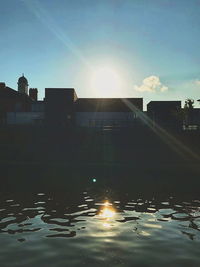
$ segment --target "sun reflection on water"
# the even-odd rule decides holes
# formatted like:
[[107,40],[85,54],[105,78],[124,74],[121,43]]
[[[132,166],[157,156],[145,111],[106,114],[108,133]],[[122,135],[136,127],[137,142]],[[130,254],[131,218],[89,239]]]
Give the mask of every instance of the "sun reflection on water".
[[112,225],[114,217],[115,219],[116,211],[112,205],[109,201],[105,201],[102,206],[98,214],[100,219],[104,220],[103,221],[103,228],[108,229],[112,227]]
[[103,219],[107,220],[113,218],[114,218],[114,217],[116,213],[115,209],[111,206],[113,205],[107,201],[103,204],[103,206],[101,210],[100,209],[99,216]]
[[[99,219],[101,219],[103,223],[102,222],[102,226],[104,230],[109,229],[112,227],[113,228],[115,224],[114,220],[116,215],[116,210],[113,206],[109,201],[105,201],[102,205],[98,214]],[[112,236],[112,235],[116,235],[114,233],[109,231],[109,234],[106,230],[107,233],[108,234]]]
[[114,209],[110,207],[105,207],[100,211],[99,216],[105,219],[113,218],[114,217],[116,213]]

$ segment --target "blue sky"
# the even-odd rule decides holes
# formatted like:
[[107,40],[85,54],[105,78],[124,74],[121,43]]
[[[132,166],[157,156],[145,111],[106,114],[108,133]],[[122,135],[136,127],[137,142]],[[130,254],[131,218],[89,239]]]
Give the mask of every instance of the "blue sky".
[[0,0],[1,5],[0,28],[0,56],[1,60],[0,69],[0,80],[5,82],[10,87],[16,89],[18,77],[24,72],[28,80],[30,87],[38,87],[40,100],[44,97],[44,87],[74,87],[79,97],[87,97],[104,96],[105,92],[104,84],[107,80],[100,82],[102,90],[98,87],[98,92],[95,87],[95,83],[91,84],[92,73],[100,68],[109,68],[119,77],[120,85],[110,96],[117,97],[144,97],[145,104],[151,100],[183,100],[190,97],[196,100],[200,98],[200,0],[70,0]]

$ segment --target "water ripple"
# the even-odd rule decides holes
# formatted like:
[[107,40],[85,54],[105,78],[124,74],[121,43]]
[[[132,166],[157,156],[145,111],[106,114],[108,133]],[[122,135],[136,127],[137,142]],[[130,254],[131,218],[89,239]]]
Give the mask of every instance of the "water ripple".
[[[196,199],[179,199],[171,196],[163,198],[137,198],[125,195],[114,198],[107,194],[93,193],[88,190],[81,193],[73,194],[69,192],[65,194],[53,194],[40,192],[35,194],[24,195],[22,194],[0,194],[0,240],[3,245],[1,252],[10,257],[14,247],[17,252],[20,245],[27,244],[27,246],[23,248],[23,252],[32,257],[32,262],[35,267],[40,261],[40,259],[36,260],[30,251],[35,251],[48,262],[48,255],[42,256],[41,251],[54,251],[59,255],[67,249],[68,257],[75,258],[79,254],[81,261],[86,262],[91,266],[95,266],[96,262],[105,262],[115,258],[117,266],[133,266],[126,261],[132,259],[133,255],[136,266],[139,261],[139,255],[143,255],[150,260],[157,259],[162,256],[164,252],[171,253],[172,257],[177,257],[183,265],[172,265],[175,266],[185,266],[182,259],[187,255],[192,261],[200,265],[200,261],[197,256],[200,249],[200,200]],[[14,262],[10,260],[10,266],[24,266]],[[166,266],[172,266],[170,260],[166,260]],[[3,254],[0,254],[0,260],[5,263]],[[184,257],[180,250],[185,251]]]

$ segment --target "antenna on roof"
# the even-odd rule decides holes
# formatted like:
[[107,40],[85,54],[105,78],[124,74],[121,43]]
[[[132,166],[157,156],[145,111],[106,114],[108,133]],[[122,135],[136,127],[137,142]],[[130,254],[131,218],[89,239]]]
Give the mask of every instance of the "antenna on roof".
[[24,73],[22,73],[23,78],[24,77]]

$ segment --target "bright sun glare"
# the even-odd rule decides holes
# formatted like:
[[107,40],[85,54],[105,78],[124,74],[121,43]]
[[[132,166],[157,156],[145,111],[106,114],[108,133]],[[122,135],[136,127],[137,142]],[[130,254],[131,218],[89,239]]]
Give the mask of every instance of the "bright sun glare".
[[113,209],[109,208],[104,208],[100,214],[100,216],[106,219],[107,218],[113,218],[115,214],[115,211]]
[[121,86],[121,81],[120,77],[117,72],[113,69],[108,67],[100,67],[102,68],[98,68],[92,73],[91,80],[91,87],[95,92],[96,97],[118,97],[119,95],[120,90]]
[[116,212],[115,211],[111,204],[107,201],[104,203],[104,206],[101,210],[99,214],[101,218],[106,219],[112,218],[114,217]]

